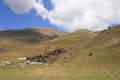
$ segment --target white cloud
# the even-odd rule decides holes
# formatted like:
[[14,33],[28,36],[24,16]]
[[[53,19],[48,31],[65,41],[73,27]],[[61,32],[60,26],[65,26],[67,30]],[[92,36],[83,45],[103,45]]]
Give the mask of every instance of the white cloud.
[[12,9],[12,11],[14,11],[16,13],[21,14],[25,13],[29,13],[31,9],[32,9],[35,2],[35,0],[4,0],[4,3]]
[[59,27],[64,29],[65,30],[70,32],[79,29],[88,29],[93,31],[97,30],[106,29],[110,23],[115,22],[116,22],[120,21],[120,4],[119,6],[120,0],[51,0],[53,5],[54,5],[54,9],[53,9],[50,11],[49,11],[45,8],[43,3],[42,0],[4,0],[5,4],[7,4],[14,12],[19,13],[26,13],[30,12],[30,10],[34,8],[38,14],[44,18],[47,18],[50,22],[50,23],[55,25]]
[[40,15],[44,18],[46,18],[48,13],[48,12],[44,7],[42,0],[4,0],[4,3],[9,7],[10,7],[11,10],[16,13],[20,14],[24,14],[29,13],[31,9],[35,9],[38,15]]
[[120,0],[58,0],[60,1],[56,0],[52,0],[52,1],[54,5],[54,9],[50,12],[49,13],[49,18],[48,18],[52,24],[58,25],[59,26],[63,26],[64,29],[68,31],[73,31],[79,29],[88,29],[93,31],[97,30],[106,29],[110,23],[117,21],[119,21],[120,19],[120,4],[119,6]]
[[48,13],[47,9],[45,9],[43,4],[42,1],[42,0],[37,1],[39,2],[34,3],[34,9],[36,10],[37,14],[43,17],[44,19],[47,18],[48,14]]

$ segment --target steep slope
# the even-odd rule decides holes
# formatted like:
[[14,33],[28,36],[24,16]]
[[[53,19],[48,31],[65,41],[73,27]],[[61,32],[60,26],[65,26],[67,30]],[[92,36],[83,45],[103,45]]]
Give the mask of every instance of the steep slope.
[[99,47],[100,48],[104,48],[112,46],[110,47],[115,46],[117,46],[118,45],[119,47],[120,43],[120,25],[118,25],[114,27],[109,29],[104,30],[99,33],[95,39],[94,37],[94,40],[89,44],[92,46],[94,46],[98,48]]
[[72,56],[73,58],[75,54],[77,57],[78,53],[84,44],[86,44],[90,42],[96,35],[96,34],[88,30],[78,30],[74,32],[64,36],[62,36],[58,38],[54,39],[47,44],[51,44],[52,42],[52,46],[54,43],[54,46],[59,47],[61,47],[67,50],[67,52],[66,53],[59,56],[59,58],[56,58],[58,59],[54,62],[57,63],[61,63],[66,61],[70,59],[72,59]]
[[120,26],[118,25],[114,27],[113,28],[104,30],[99,33],[93,40],[88,43],[86,45],[86,43],[81,47],[76,47],[70,51],[71,53],[76,52],[76,54],[70,59],[69,60],[67,63],[67,64],[71,64],[69,63],[73,64],[73,63],[89,66],[95,67],[99,67],[100,69],[100,67],[105,68],[103,67],[114,69],[112,70],[117,69],[115,70],[119,69],[120,63],[119,64],[120,60],[120,50],[119,52],[120,48]]

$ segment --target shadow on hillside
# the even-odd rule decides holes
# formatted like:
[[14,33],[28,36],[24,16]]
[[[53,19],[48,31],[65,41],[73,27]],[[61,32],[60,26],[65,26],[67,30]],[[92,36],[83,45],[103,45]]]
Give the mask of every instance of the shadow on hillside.
[[48,36],[42,33],[41,33],[27,29],[22,29],[24,30],[9,30],[1,31],[0,34],[0,38],[6,38],[15,40],[22,41],[28,43],[35,43],[47,40],[50,40],[59,36]]

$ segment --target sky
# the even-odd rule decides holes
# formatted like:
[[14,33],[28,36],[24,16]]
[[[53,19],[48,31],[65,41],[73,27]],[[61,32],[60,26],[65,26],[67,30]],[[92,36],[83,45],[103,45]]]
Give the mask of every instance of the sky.
[[[0,0],[0,30],[15,29],[15,30],[18,29],[30,28],[34,28],[47,27],[56,29],[61,31],[65,31],[64,30],[59,28],[54,25],[51,24],[48,19],[44,19],[40,16],[38,15],[34,9],[31,9],[29,13],[23,12],[21,10],[21,13],[14,12],[7,4],[6,5],[4,1],[6,0]],[[48,0],[43,0],[46,1],[45,4],[46,7],[49,11],[50,9],[50,8]],[[11,2],[14,1],[16,0],[11,0],[10,0]],[[28,2],[30,1],[28,0],[27,0]],[[19,1],[17,0],[15,1]],[[25,5],[24,6],[25,8]]]
[[12,29],[16,29],[31,28],[31,27],[34,28],[47,27],[57,29],[61,31],[72,32],[79,29],[87,29],[93,31],[106,29],[110,26],[117,25],[115,24],[120,24],[120,4],[119,6],[120,0],[0,0],[0,30]]

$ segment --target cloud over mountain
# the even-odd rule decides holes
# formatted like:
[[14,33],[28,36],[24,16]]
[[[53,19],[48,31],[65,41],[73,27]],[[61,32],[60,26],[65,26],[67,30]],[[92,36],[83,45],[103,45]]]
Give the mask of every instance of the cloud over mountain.
[[114,23],[112,22],[119,23],[120,21],[120,4],[119,6],[120,0],[51,0],[51,4],[50,5],[55,7],[51,10],[49,12],[44,6],[43,0],[4,0],[5,4],[9,6],[14,12],[19,13],[29,13],[31,9],[35,9],[37,13],[45,19],[45,18],[49,20],[51,24],[53,24],[59,27],[59,28],[63,28],[65,31],[69,31],[70,32],[79,29],[88,29],[93,31],[97,30],[106,29],[110,23]]

